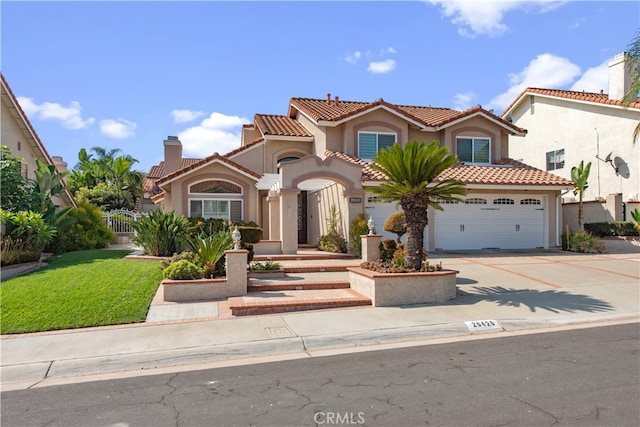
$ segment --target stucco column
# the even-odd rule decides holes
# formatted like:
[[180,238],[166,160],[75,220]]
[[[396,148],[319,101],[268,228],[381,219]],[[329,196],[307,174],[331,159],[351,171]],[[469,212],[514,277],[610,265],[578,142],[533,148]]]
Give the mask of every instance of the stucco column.
[[375,235],[361,235],[362,243],[362,262],[374,262],[380,258],[380,253],[379,246],[383,235]]
[[290,189],[282,188],[279,190],[280,198],[280,238],[282,246],[282,254],[296,254],[298,246],[298,195],[301,191],[296,188]]
[[269,231],[268,240],[280,240],[280,198],[276,191],[269,191],[267,198],[268,207]]
[[608,212],[609,212],[611,216],[613,221],[623,221],[623,208],[622,193],[617,193],[615,194],[611,194],[607,196],[606,201],[606,208]]
[[233,296],[246,295],[247,293],[247,272],[248,250],[225,250],[226,262],[226,269],[227,283],[231,289],[230,290]]

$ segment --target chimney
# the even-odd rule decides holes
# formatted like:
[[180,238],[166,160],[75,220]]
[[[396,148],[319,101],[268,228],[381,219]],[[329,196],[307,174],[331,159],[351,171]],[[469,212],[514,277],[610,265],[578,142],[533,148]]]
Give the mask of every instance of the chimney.
[[61,156],[51,156],[52,160],[56,168],[59,173],[63,173],[68,170],[68,165],[63,159]]
[[172,173],[182,168],[182,145],[177,136],[168,136],[164,143],[164,169],[165,175]]
[[327,97],[326,100],[327,104],[330,104],[331,102],[331,94],[329,93],[327,93]]
[[625,52],[617,54],[612,61],[608,64],[609,68],[609,91],[608,95],[610,100],[621,100],[629,91],[631,87],[631,71],[629,68],[628,54]]
[[337,106],[339,103],[339,97],[337,96],[335,96],[335,105]]

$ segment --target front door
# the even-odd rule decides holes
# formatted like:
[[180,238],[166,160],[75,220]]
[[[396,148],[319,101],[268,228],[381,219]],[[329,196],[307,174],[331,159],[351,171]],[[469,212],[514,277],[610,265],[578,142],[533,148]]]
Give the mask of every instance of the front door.
[[298,244],[307,244],[307,191],[301,191],[298,195]]

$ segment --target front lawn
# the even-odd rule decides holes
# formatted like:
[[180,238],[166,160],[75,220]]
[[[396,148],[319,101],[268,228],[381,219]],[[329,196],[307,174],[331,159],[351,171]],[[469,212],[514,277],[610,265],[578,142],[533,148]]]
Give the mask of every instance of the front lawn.
[[143,322],[146,317],[151,302],[162,279],[159,261],[126,260],[122,258],[130,252],[124,250],[89,250],[73,252],[50,258],[47,266],[26,275],[13,278],[2,282],[0,286],[0,302],[1,306],[0,329],[1,334],[11,334]]

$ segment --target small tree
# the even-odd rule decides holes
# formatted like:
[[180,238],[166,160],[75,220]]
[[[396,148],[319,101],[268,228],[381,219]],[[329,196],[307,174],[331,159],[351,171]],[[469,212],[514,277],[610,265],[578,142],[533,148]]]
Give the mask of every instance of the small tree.
[[401,243],[401,238],[407,231],[406,221],[404,211],[399,211],[390,215],[387,219],[384,224],[384,230],[388,232],[393,233],[397,235],[396,243]]
[[578,167],[572,167],[571,172],[571,178],[575,188],[574,187],[573,194],[578,195],[579,199],[578,216],[578,220],[579,228],[583,230],[583,196],[584,192],[588,187],[588,180],[591,166],[591,162],[588,162],[585,166],[583,161],[581,161]]
[[421,270],[423,253],[423,233],[428,221],[428,207],[443,210],[439,203],[446,201],[460,201],[459,195],[466,194],[466,188],[464,183],[453,179],[445,179],[434,182],[441,173],[458,162],[458,156],[450,155],[447,147],[440,147],[437,139],[427,145],[425,141],[419,142],[415,140],[406,143],[404,147],[400,144],[395,144],[378,152],[372,162],[371,168],[385,175],[388,179],[377,187],[372,187],[370,191],[389,201],[399,201],[401,206],[405,213],[407,228],[407,241],[405,247],[405,266],[410,269]]
[[12,212],[20,210],[28,196],[27,182],[26,178],[22,175],[21,159],[13,156],[7,145],[0,145],[0,208]]

